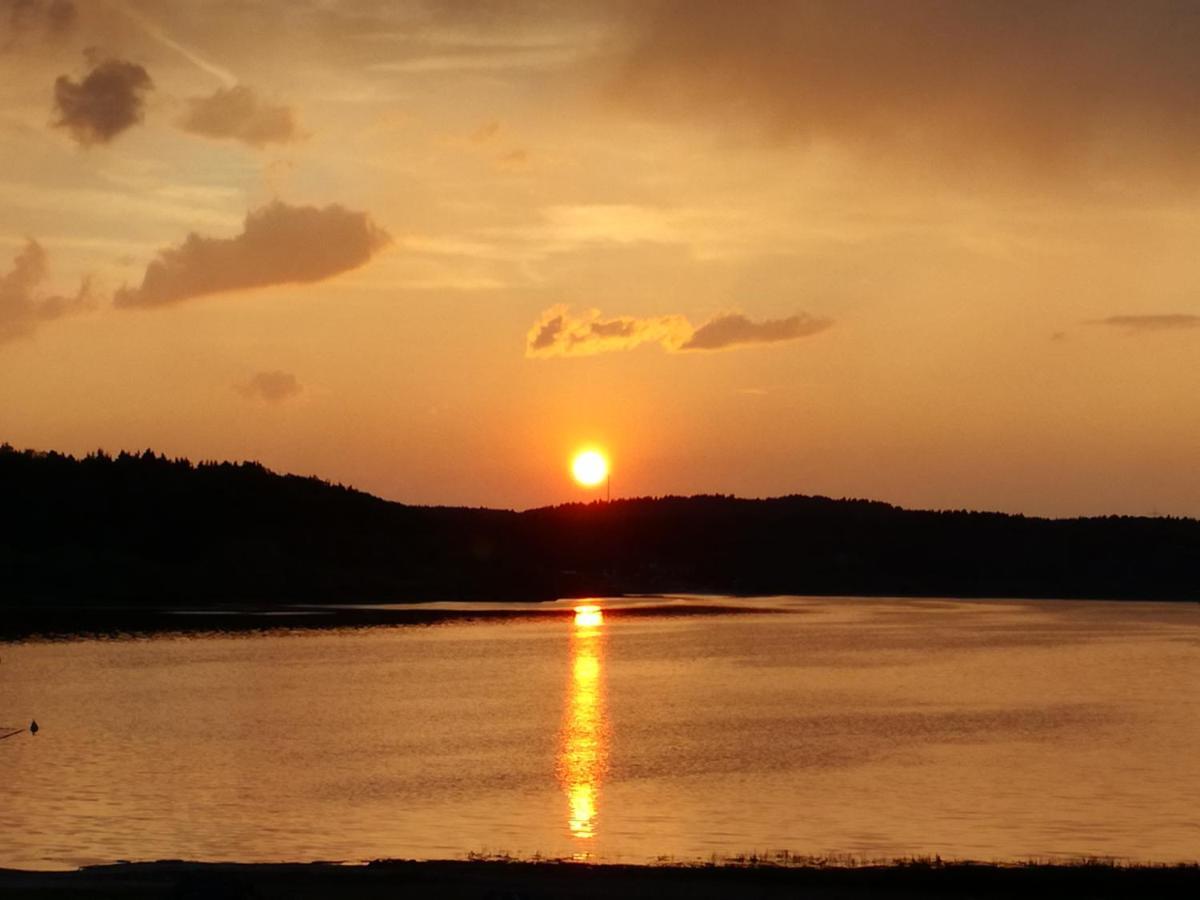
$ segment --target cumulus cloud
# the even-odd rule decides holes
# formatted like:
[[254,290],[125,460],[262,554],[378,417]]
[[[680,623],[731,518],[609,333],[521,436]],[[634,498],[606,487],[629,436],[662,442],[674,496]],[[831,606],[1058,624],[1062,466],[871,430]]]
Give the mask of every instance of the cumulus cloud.
[[76,295],[69,297],[45,293],[42,288],[48,276],[48,261],[46,252],[38,242],[30,239],[16,255],[10,271],[0,276],[0,343],[32,334],[41,323],[89,309],[93,304],[88,282],[84,281]]
[[187,132],[213,138],[238,140],[259,148],[269,143],[285,143],[297,140],[302,136],[293,110],[287,105],[267,103],[261,99],[253,88],[242,84],[227,88],[219,88],[212,95],[192,98],[187,101],[187,111],[179,125]]
[[74,139],[83,146],[108,143],[119,134],[141,121],[143,117],[144,94],[153,88],[153,83],[146,69],[135,63],[117,59],[100,61],[79,83],[64,75],[55,80],[54,100],[59,116],[56,125],[68,129]]
[[244,397],[272,404],[282,403],[300,394],[304,390],[294,374],[278,370],[256,372],[247,382],[235,386],[235,390]]
[[887,158],[899,155],[941,167],[949,163],[981,168],[1015,164],[1038,171],[1108,170],[1115,166],[1137,167],[1156,175],[1200,170],[1200,5],[1169,0],[1066,2],[1005,2],[1001,0],[802,0],[745,5],[719,0],[662,0],[639,5],[629,24],[629,52],[613,91],[621,101],[658,115],[665,113],[719,122],[745,121],[772,139],[831,142]]
[[783,319],[755,322],[740,313],[719,314],[695,328],[685,316],[675,314],[646,318],[623,316],[605,318],[595,308],[574,316],[564,304],[546,310],[527,334],[526,357],[537,358],[591,355],[610,351],[629,350],[643,344],[657,344],[669,352],[697,350],[720,350],[749,345],[789,341],[817,333],[831,326],[832,322],[802,314]]
[[677,314],[651,318],[617,317],[604,319],[598,309],[587,310],[577,316],[572,315],[567,306],[559,305],[546,310],[528,334],[526,355],[532,357],[579,356],[618,350],[628,350],[645,343],[657,343],[669,349],[677,348],[691,336],[692,330],[686,318]]
[[1090,322],[1089,324],[1102,325],[1123,329],[1130,334],[1195,328],[1200,326],[1200,315],[1188,314],[1153,314],[1151,315],[1116,315]]
[[317,282],[362,266],[391,239],[366,213],[353,211],[336,204],[323,207],[290,205],[277,201],[247,214],[242,233],[232,238],[214,238],[191,233],[180,246],[164,248],[147,267],[140,287],[121,287],[113,299],[117,307],[147,307],[160,306],[211,294],[280,284]]

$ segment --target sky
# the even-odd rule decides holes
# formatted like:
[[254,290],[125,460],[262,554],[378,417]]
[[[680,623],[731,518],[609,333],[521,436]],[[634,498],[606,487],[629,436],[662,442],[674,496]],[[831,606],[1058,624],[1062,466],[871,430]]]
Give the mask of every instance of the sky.
[[918,508],[981,508],[1040,515],[1200,513],[1200,4],[1175,1],[908,0],[556,2],[283,0],[0,0],[0,442],[75,453],[148,449],[193,459],[255,459],[276,470],[315,475],[404,502],[521,508],[594,497],[569,480],[568,458],[584,444],[608,450],[614,496],[709,493],[867,497]]

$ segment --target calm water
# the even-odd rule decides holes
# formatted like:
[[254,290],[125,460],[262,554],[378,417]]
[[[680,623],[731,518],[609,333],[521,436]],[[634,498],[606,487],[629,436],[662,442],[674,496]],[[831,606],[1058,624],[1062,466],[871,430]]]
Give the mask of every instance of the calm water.
[[881,857],[916,854],[985,858],[1105,855],[1162,861],[1196,860],[1200,844],[1200,605],[779,599],[758,602],[785,611],[744,615],[624,616],[610,611],[600,626],[577,625],[566,608],[560,618],[285,634],[17,644],[0,647],[0,725],[24,725],[35,715],[44,730],[0,741],[0,865],[48,868],[122,859],[293,860],[455,856],[481,851],[634,861],[772,851]]

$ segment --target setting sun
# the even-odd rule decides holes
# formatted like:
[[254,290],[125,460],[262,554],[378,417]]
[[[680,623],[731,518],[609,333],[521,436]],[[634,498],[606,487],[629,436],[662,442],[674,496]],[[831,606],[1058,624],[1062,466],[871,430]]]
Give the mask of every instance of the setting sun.
[[599,607],[588,605],[576,607],[574,621],[577,626],[586,627],[595,627],[600,626],[603,622],[603,612]]
[[573,476],[578,483],[586,487],[595,487],[605,482],[609,474],[609,462],[603,454],[595,450],[587,450],[579,453],[573,458],[571,468]]

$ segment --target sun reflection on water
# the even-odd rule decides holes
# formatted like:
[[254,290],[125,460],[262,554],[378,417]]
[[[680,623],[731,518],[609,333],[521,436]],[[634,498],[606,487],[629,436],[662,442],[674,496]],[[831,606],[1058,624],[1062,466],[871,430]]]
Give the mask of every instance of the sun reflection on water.
[[[596,834],[599,789],[607,758],[607,724],[605,718],[602,675],[602,612],[597,606],[576,607],[571,639],[571,673],[557,764],[559,780],[566,796],[568,808],[568,827],[573,839],[588,843]],[[587,858],[586,843],[575,856]]]

